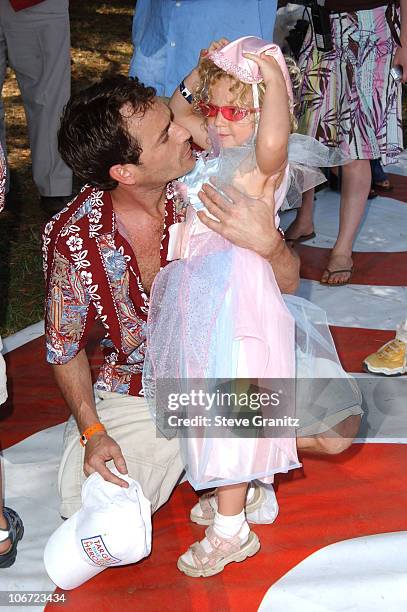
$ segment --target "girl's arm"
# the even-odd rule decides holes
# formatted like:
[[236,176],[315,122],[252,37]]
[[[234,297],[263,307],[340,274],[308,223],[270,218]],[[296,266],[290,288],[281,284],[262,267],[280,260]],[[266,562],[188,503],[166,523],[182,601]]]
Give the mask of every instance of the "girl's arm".
[[[177,87],[169,101],[169,106],[174,115],[174,121],[189,131],[195,144],[204,149],[208,149],[209,143],[206,126],[203,117],[198,114],[194,111],[193,105],[189,103],[181,94],[179,87]],[[198,86],[199,78],[198,68],[196,66],[192,71],[183,81],[188,90],[193,94]]]
[[263,54],[259,56],[247,53],[245,57],[254,61],[260,68],[265,83],[265,91],[256,141],[256,158],[258,167],[261,173],[269,177],[282,172],[287,164],[288,146],[288,141],[291,129],[289,107],[289,102],[286,84],[279,65],[272,57]]
[[[174,121],[189,131],[195,144],[206,150],[210,144],[208,137],[206,124],[202,116],[196,113],[193,106],[182,95],[178,86],[170,99],[169,106],[173,112],[174,116]],[[191,93],[194,94],[199,84],[199,64],[191,72],[191,73],[184,78],[184,84]],[[205,56],[209,53],[224,46],[229,42],[225,39],[219,39],[221,40],[212,42],[208,50],[201,51],[200,58]]]

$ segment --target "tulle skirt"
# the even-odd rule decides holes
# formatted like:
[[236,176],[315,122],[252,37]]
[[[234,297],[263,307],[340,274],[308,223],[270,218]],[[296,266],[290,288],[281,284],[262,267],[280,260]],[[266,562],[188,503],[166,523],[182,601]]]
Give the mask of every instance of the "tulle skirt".
[[[147,350],[143,375],[144,392],[159,430],[168,437],[178,435],[188,480],[195,489],[249,481],[256,479],[271,483],[276,472],[285,472],[300,466],[297,455],[295,421],[297,409],[295,399],[296,373],[309,379],[325,370],[323,376],[348,377],[341,368],[323,311],[305,300],[292,296],[281,296],[272,268],[266,260],[251,251],[237,247],[213,232],[206,232],[192,237],[189,257],[172,262],[159,273],[154,283],[151,296],[147,329]],[[268,396],[276,393],[282,401],[277,405],[252,408],[253,387]],[[212,404],[190,401],[197,389],[216,399]],[[242,408],[238,402],[226,404],[218,399],[224,396],[243,397],[250,399]],[[279,427],[259,427],[265,417],[267,423],[281,423]],[[182,394],[185,401],[170,405],[168,397],[179,399]],[[249,426],[243,426],[243,418],[249,418]],[[216,427],[215,414],[222,426]],[[307,390],[306,397],[313,397]]]

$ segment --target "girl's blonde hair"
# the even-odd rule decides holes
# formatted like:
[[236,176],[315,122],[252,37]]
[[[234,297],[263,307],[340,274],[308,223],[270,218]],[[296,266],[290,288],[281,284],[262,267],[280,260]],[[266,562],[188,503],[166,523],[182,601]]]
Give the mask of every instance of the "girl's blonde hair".
[[[252,85],[239,80],[234,76],[229,74],[215,64],[209,59],[204,59],[200,61],[199,72],[200,80],[193,96],[193,107],[195,111],[200,114],[199,103],[207,103],[210,99],[213,85],[224,77],[228,77],[231,81],[230,92],[236,95],[235,100],[236,105],[243,108],[247,108],[251,105],[247,101],[251,99],[252,91]],[[293,59],[289,57],[285,57],[292,84],[294,94],[299,89],[300,83],[300,71]],[[291,132],[296,132],[298,125],[291,104],[289,109],[291,126]],[[260,107],[262,106],[265,92],[265,85],[261,81],[258,85]]]

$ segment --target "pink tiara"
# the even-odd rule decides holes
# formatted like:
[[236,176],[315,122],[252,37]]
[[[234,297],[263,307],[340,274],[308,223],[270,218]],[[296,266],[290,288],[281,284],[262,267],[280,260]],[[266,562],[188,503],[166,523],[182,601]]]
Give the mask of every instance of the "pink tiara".
[[221,49],[213,52],[207,57],[226,72],[236,77],[241,81],[252,84],[262,82],[262,78],[260,70],[256,63],[247,58],[243,57],[243,53],[252,53],[258,55],[265,53],[272,56],[278,63],[283,74],[285,80],[290,101],[293,102],[293,97],[291,81],[285,60],[280,48],[276,45],[259,38],[251,36],[247,36],[238,39],[230,43]]

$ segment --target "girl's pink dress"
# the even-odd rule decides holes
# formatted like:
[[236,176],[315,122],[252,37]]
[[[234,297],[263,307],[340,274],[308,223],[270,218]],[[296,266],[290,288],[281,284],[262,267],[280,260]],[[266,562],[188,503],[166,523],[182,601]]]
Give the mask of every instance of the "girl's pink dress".
[[[242,379],[254,381],[267,396],[283,390],[281,406],[256,408],[233,406],[213,406],[206,411],[204,405],[197,406],[190,403],[183,407],[182,418],[207,417],[212,423],[197,420],[193,426],[178,429],[188,479],[195,489],[259,479],[272,483],[274,474],[299,467],[296,449],[295,429],[291,426],[263,429],[258,421],[253,425],[236,429],[216,425],[216,417],[226,416],[239,424],[238,419],[256,414],[258,419],[273,418],[294,417],[293,385],[295,377],[295,322],[283,300],[270,264],[255,252],[235,246],[202,224],[197,216],[194,206],[198,208],[200,203],[193,193],[219,169],[218,160],[214,159],[209,163],[201,158],[194,169],[186,178],[189,199],[193,205],[188,206],[185,221],[170,228],[169,259],[175,259],[159,273],[154,283],[150,301],[147,335],[147,352],[143,383],[147,397],[156,396],[156,422],[171,435],[165,425],[169,416],[180,416],[180,410],[167,410],[166,397],[170,392],[189,393],[200,388],[211,394],[224,388],[229,392],[248,388],[249,382],[235,382]],[[278,224],[278,211],[285,197],[288,185],[289,167],[276,194],[275,215]]]

